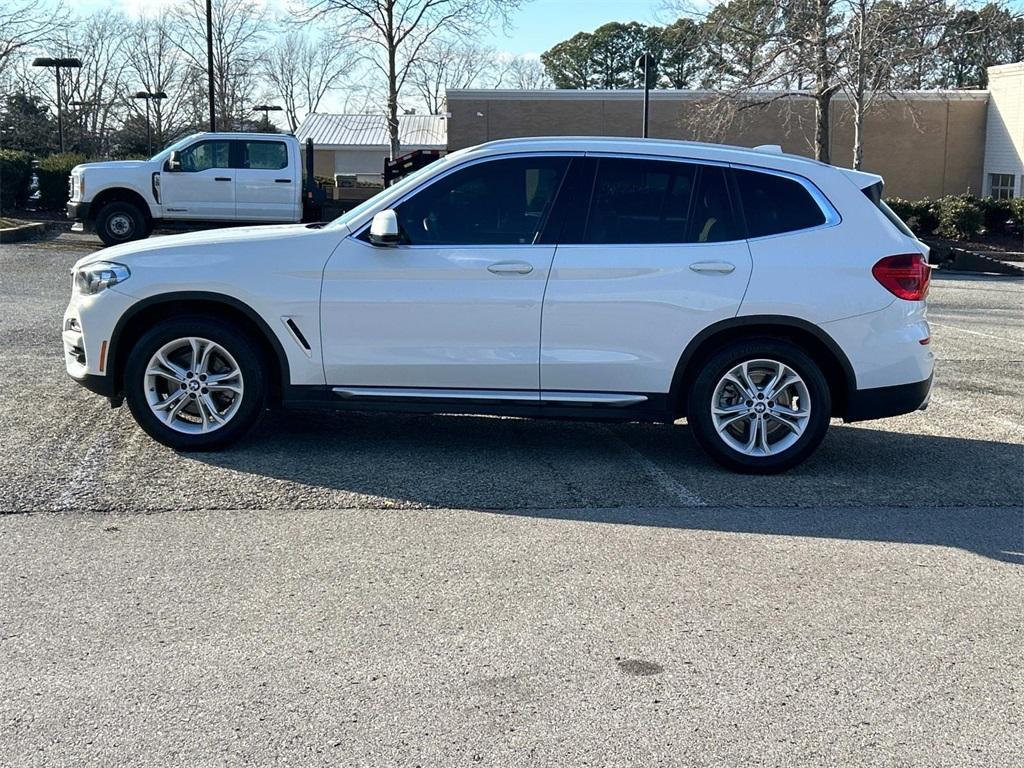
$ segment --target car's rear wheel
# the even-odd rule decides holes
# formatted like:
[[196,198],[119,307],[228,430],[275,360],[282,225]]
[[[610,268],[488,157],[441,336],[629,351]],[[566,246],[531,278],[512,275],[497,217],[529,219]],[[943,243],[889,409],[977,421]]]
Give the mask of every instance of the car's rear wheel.
[[145,215],[134,205],[127,202],[111,202],[102,207],[96,217],[96,232],[104,244],[108,246],[145,238],[149,235],[149,228]]
[[260,353],[246,334],[228,323],[208,318],[182,318],[161,323],[143,335],[132,349],[125,368],[125,396],[132,414],[143,429],[159,442],[179,450],[211,450],[230,444],[246,433],[256,422],[264,409],[265,377]]
[[818,447],[828,428],[831,412],[831,399],[828,384],[819,366],[800,348],[787,342],[771,340],[755,341],[732,344],[709,359],[698,374],[689,393],[687,418],[697,442],[718,462],[736,471],[765,474],[782,472],[802,462]]

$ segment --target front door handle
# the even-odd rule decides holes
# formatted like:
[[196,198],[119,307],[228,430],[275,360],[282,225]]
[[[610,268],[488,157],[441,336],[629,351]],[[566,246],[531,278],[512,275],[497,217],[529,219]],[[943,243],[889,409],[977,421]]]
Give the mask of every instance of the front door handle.
[[735,271],[735,265],[727,262],[697,262],[690,265],[690,269],[695,272],[702,273],[708,273],[727,274]]
[[231,177],[215,177],[215,181],[231,181]]
[[498,262],[488,266],[488,271],[494,274],[519,274],[524,275],[533,272],[533,266],[525,262]]

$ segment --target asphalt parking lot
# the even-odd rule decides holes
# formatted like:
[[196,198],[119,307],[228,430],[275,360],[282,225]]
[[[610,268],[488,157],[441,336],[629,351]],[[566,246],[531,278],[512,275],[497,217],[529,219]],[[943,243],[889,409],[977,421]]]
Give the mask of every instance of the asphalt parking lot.
[[1006,765],[1018,763],[1024,743],[1024,679],[1021,575],[1024,569],[1024,280],[937,274],[930,295],[938,380],[929,410],[879,422],[834,426],[815,457],[786,476],[735,476],[710,463],[692,443],[686,426],[608,425],[487,418],[303,413],[271,414],[240,447],[221,453],[182,456],[149,440],[129,416],[65,378],[58,326],[69,292],[68,266],[99,245],[89,236],[65,234],[53,240],[0,247],[0,436],[1,510],[0,535],[0,765],[733,765]]

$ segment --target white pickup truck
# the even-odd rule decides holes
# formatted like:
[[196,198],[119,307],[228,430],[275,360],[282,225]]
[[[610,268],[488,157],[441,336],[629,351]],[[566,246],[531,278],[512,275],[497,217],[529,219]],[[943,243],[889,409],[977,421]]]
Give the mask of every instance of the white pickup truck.
[[155,225],[162,222],[277,223],[297,223],[303,219],[302,166],[299,141],[289,134],[219,133],[192,134],[165,148],[149,160],[97,162],[78,165],[71,172],[67,214],[78,231],[93,227],[103,242],[110,245],[148,237]]

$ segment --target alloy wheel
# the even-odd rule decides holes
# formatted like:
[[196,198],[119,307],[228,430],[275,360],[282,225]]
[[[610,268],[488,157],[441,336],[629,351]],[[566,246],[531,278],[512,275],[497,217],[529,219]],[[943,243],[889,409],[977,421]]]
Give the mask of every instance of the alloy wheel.
[[775,360],[755,359],[742,362],[729,369],[720,379],[715,388],[711,404],[712,421],[719,438],[734,450],[742,454],[755,457],[776,455],[792,447],[807,430],[811,413],[811,401],[807,385],[792,367]]
[[144,385],[147,402],[154,415],[169,428],[188,434],[204,434],[220,429],[232,419],[240,407],[244,392],[244,385],[241,371],[233,356],[222,346],[205,338],[185,337],[166,343],[152,355],[146,368]]

